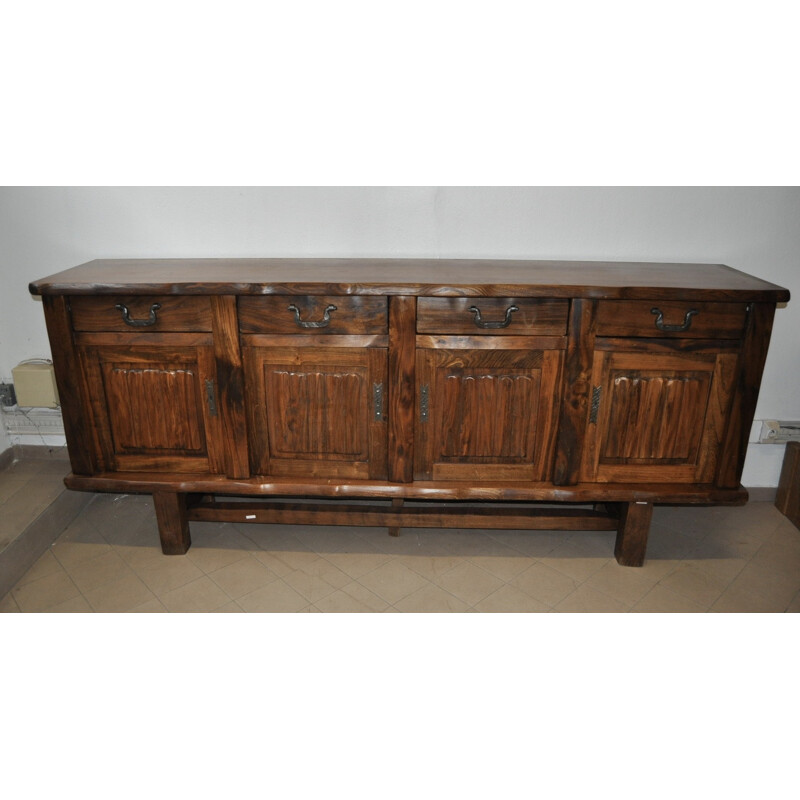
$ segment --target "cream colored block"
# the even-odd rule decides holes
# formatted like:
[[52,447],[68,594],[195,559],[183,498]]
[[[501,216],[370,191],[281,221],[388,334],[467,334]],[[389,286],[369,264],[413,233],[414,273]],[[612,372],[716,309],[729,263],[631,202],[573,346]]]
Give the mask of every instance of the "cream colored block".
[[56,408],[59,404],[58,395],[53,368],[51,364],[30,363],[32,364],[21,364],[12,369],[13,382],[17,398],[17,404],[21,407]]

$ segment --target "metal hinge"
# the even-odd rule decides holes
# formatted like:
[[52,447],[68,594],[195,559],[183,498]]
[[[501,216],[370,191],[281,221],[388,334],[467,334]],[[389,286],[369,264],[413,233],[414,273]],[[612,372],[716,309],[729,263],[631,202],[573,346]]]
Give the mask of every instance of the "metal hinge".
[[217,416],[217,407],[216,403],[214,381],[209,379],[205,381],[206,397],[210,416],[215,417]]
[[373,384],[373,397],[374,421],[386,421],[386,415],[384,412],[384,387],[382,382]]
[[426,383],[420,386],[420,422],[427,423],[429,416],[429,387]]
[[597,419],[600,402],[602,387],[600,386],[593,387],[590,411],[589,422],[592,423],[596,423]]

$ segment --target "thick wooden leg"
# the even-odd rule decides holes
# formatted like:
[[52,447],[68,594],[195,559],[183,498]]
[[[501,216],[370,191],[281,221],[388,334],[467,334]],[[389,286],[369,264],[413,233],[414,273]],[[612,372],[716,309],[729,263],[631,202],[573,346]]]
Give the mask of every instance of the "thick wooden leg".
[[642,566],[644,562],[648,535],[653,511],[653,503],[641,502],[621,503],[618,531],[615,546],[615,556],[618,563],[624,566]]
[[[402,507],[404,502],[402,498],[393,498],[391,502],[393,512],[394,511],[399,511]],[[389,527],[388,529],[389,535],[396,537],[400,535],[400,526],[396,527]]]
[[154,492],[153,497],[162,549],[164,555],[177,555],[186,553],[191,544],[187,511],[187,500],[186,495],[174,492]]

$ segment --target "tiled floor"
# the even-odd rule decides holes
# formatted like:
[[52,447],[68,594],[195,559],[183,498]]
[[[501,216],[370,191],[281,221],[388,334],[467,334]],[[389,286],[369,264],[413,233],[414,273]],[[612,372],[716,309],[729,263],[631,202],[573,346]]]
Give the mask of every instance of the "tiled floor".
[[[753,503],[741,508],[656,508],[645,567],[639,569],[619,567],[613,559],[614,532],[512,532],[405,530],[399,538],[389,537],[385,529],[192,523],[193,546],[186,556],[166,557],[160,553],[151,498],[144,496],[99,494],[0,602],[0,612],[100,612],[381,611],[593,612],[779,612],[800,610],[800,532],[769,503]],[[64,461],[21,461],[0,473],[0,535],[6,537],[23,528],[53,499],[67,466]]]

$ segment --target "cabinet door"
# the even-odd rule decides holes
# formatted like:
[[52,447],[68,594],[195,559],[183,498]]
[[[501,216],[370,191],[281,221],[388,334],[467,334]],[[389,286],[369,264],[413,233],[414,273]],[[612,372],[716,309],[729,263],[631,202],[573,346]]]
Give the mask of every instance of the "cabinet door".
[[415,453],[415,478],[425,480],[543,480],[548,472],[552,456],[562,351],[494,349],[476,350],[434,348],[417,350],[417,419]]
[[94,420],[101,465],[108,470],[132,471],[221,472],[218,421],[215,399],[215,365],[212,346],[132,346],[90,346],[81,348],[81,358]]
[[737,357],[735,353],[664,353],[641,350],[637,352],[602,351],[595,354],[593,369],[593,393],[588,426],[584,480],[604,482],[670,482],[709,483],[713,482],[729,409]]
[[248,411],[251,469],[255,474],[281,476],[355,478],[387,478],[386,380],[387,352],[385,348],[351,348],[339,346],[286,347],[246,346],[244,350],[245,377],[248,388]]

